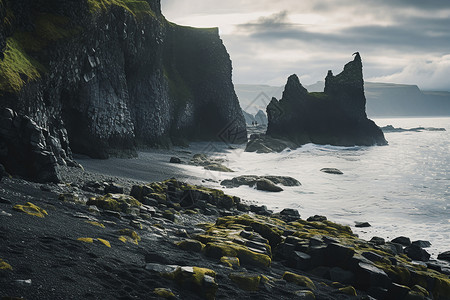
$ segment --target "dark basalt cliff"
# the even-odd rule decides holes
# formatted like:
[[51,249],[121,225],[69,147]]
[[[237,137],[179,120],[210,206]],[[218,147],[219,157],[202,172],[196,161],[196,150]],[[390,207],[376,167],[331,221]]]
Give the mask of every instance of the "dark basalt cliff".
[[289,76],[281,101],[273,98],[267,108],[269,122],[267,132],[269,137],[286,139],[298,145],[309,143],[349,146],[360,145],[368,146],[375,145],[386,145],[387,143],[381,130],[373,121],[368,119],[365,111],[366,101],[364,93],[364,86],[361,57],[356,53],[354,60],[346,64],[343,71],[335,76],[329,70],[326,80],[324,92],[320,93],[309,93],[301,84],[296,75]]
[[[27,115],[53,136],[58,136],[57,131],[66,128],[72,151],[103,159],[111,155],[132,155],[138,145],[156,147],[186,142],[193,139],[218,139],[220,131],[230,126],[245,137],[245,123],[231,80],[232,68],[230,58],[216,29],[198,29],[178,26],[167,21],[161,13],[160,0],[135,1],[125,0],[62,0],[58,1],[0,0],[0,46],[1,50],[0,69],[0,108],[10,108],[20,114]],[[227,142],[243,142],[241,137]]]

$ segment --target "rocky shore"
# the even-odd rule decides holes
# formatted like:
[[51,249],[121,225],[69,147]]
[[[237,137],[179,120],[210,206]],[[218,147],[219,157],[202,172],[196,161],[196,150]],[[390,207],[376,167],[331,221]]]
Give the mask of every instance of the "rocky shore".
[[0,188],[0,297],[6,299],[255,299],[450,299],[450,269],[445,260],[449,255],[442,254],[439,260],[430,261],[425,249],[426,242],[411,243],[407,238],[400,238],[389,242],[375,237],[370,241],[359,239],[349,227],[330,222],[322,215],[302,219],[298,210],[286,209],[276,214],[261,206],[249,205],[242,199],[224,194],[223,191],[192,185],[173,179],[160,182],[147,183],[102,175],[65,167],[60,169],[62,184],[40,184],[4,176]]

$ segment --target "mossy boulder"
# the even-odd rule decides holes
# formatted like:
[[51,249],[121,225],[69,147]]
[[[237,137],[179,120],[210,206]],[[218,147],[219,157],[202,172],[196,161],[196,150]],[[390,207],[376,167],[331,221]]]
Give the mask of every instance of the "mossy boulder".
[[120,212],[129,212],[131,207],[139,207],[143,204],[131,196],[122,194],[108,194],[106,195],[89,199],[86,205],[94,205],[98,207],[106,210],[110,210]]
[[242,272],[234,272],[229,274],[229,278],[241,289],[247,291],[256,291],[259,289],[259,285],[261,280],[261,276],[257,274],[254,274]]
[[215,295],[219,285],[215,282],[216,272],[210,269],[197,267],[178,267],[174,272],[168,273],[163,274],[163,276],[176,282],[184,288],[191,290],[195,292],[206,299],[211,300],[215,299]]
[[248,249],[247,247],[230,242],[211,242],[206,245],[205,250],[205,255],[211,257],[216,258],[220,258],[224,256],[237,257],[242,264],[246,264],[251,265],[262,267],[269,267],[271,263],[271,259],[267,254],[258,253]]
[[352,286],[346,286],[348,287],[343,287],[338,289],[339,293],[340,293],[351,296],[357,296],[357,293],[354,287]]
[[235,257],[226,256],[222,256],[220,259],[220,261],[222,264],[227,266],[231,268],[235,267],[239,267],[240,265],[240,263],[239,258]]
[[290,272],[285,272],[282,278],[288,282],[294,283],[300,286],[305,287],[311,290],[316,290],[316,287],[310,278]]
[[164,288],[155,288],[153,292],[156,295],[161,298],[168,299],[177,299],[175,295],[170,289]]
[[186,239],[175,244],[179,247],[179,248],[186,251],[195,252],[201,252],[205,246],[204,244],[199,241],[190,239]]

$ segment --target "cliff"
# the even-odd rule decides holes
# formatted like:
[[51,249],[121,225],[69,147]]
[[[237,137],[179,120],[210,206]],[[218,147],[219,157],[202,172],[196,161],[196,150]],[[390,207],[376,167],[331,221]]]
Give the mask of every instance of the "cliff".
[[364,93],[364,86],[361,56],[357,53],[354,60],[345,65],[344,70],[339,74],[335,76],[329,71],[325,81],[325,88],[323,93],[309,93],[301,84],[296,75],[290,76],[280,101],[274,98],[267,107],[268,123],[267,135],[274,138],[280,138],[289,140],[299,145],[308,143],[325,144],[344,146],[365,145],[383,145],[387,144],[382,132],[374,122],[368,119],[365,111],[366,101]]
[[27,115],[56,138],[60,129],[67,129],[71,150],[98,158],[106,158],[111,155],[133,155],[136,147],[143,146],[160,147],[196,139],[223,139],[227,142],[242,142],[245,134],[231,140],[219,135],[226,127],[245,133],[245,122],[232,84],[231,75],[232,70],[230,58],[216,29],[201,29],[182,27],[169,22],[161,15],[160,0],[135,1],[125,0],[42,1],[20,0],[0,0],[0,46],[2,55],[0,62],[0,108],[10,108],[20,114]]

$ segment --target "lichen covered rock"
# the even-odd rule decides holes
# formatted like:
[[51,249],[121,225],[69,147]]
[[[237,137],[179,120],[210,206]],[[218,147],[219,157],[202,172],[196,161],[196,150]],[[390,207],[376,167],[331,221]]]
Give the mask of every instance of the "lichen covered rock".
[[24,205],[15,205],[13,208],[14,210],[26,213],[27,214],[43,218],[47,215],[48,215],[47,211],[37,206],[30,202],[28,202]]
[[131,207],[140,207],[142,204],[134,198],[134,197],[122,194],[108,194],[106,195],[89,199],[86,204],[89,205],[94,205],[101,209],[114,211],[121,212],[128,212]]

